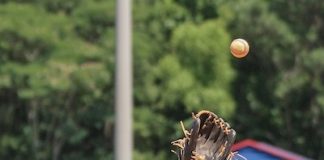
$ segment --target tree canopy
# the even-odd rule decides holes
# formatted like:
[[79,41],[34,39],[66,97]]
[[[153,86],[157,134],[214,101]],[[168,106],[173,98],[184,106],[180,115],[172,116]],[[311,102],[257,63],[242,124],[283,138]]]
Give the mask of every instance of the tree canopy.
[[[324,70],[324,4],[319,0],[303,0],[298,2],[275,0],[214,0],[187,1],[183,0],[133,0],[133,59],[134,81],[134,112],[133,116],[134,150],[134,160],[169,159],[177,159],[171,152],[170,142],[183,136],[178,121],[183,120],[186,126],[190,125],[191,113],[204,109],[212,111],[229,121],[238,134],[238,139],[251,138],[268,142],[315,159],[324,158]],[[15,159],[40,160],[45,159],[62,160],[113,159],[114,98],[115,18],[115,0],[0,0],[0,159]],[[250,44],[250,53],[245,59],[237,59],[232,57],[229,51],[230,41],[235,38],[245,38]]]

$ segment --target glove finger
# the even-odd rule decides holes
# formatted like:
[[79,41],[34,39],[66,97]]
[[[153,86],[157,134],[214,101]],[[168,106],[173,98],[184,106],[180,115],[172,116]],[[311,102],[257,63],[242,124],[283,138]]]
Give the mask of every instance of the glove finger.
[[222,146],[222,144],[223,144],[225,140],[225,136],[223,135],[226,135],[222,132],[221,132],[215,144],[214,144],[216,147],[214,151],[214,158],[216,155],[217,159],[216,157],[217,160],[220,155]]
[[217,137],[214,138],[217,138],[215,145],[217,146],[221,146],[219,145],[223,144],[221,140],[223,139],[224,135],[224,130],[223,130],[225,122],[224,121],[222,118],[217,119],[215,120],[215,124],[219,130],[219,133]]
[[207,141],[212,141],[214,144],[216,142],[220,134],[221,130],[221,128],[218,128],[220,127],[214,124],[213,127],[213,128],[209,137]]
[[214,125],[213,122],[214,117],[211,115],[209,113],[207,118],[202,118],[201,121],[202,123],[200,124],[202,124],[200,132],[201,136],[205,137],[206,141],[210,136],[210,134],[212,130]]
[[205,144],[206,147],[208,151],[208,155],[209,157],[213,157],[213,156],[215,152],[218,148],[220,146],[218,146],[214,143],[217,141],[218,137],[215,136],[220,134],[219,131],[220,131],[217,126],[212,127],[215,128],[211,131],[213,132],[211,133],[209,138]]
[[190,138],[187,143],[187,145],[185,145],[184,152],[183,156],[184,155],[183,159],[186,160],[190,160],[192,156],[193,156],[192,151],[194,151],[196,147],[197,141],[199,134],[200,124],[200,120],[199,118],[195,118],[195,119],[192,124],[192,128],[190,134]]
[[197,139],[196,150],[196,154],[201,155],[203,155],[207,157],[211,157],[213,154],[214,153],[210,150],[214,146],[212,141],[208,141],[208,139],[211,135],[211,133],[214,127],[214,123],[213,122],[214,116],[208,113],[210,112],[206,112],[204,113],[199,115],[198,117],[201,121],[201,129],[199,132],[199,138]]
[[229,132],[229,133],[226,138],[227,140],[225,144],[225,147],[223,152],[220,158],[220,159],[224,159],[227,158],[231,151],[231,147],[233,144],[235,140],[236,133],[232,128]]

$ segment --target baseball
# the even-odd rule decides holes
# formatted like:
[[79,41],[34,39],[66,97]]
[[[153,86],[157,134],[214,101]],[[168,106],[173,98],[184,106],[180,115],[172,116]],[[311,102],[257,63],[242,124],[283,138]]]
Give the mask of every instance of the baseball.
[[249,50],[249,44],[243,39],[239,39],[241,38],[233,40],[230,46],[230,49],[233,56],[237,58],[242,58],[246,56],[248,54]]

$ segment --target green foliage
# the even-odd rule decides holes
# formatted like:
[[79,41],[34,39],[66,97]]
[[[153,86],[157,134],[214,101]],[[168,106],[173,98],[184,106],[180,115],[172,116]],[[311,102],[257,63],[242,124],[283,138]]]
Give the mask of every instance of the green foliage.
[[[8,114],[1,123],[2,128],[1,145],[1,159],[86,159],[107,156],[109,152],[99,152],[105,144],[102,140],[111,138],[102,134],[105,126],[104,122],[111,108],[112,100],[109,96],[112,89],[107,89],[112,82],[111,77],[112,69],[108,68],[113,52],[108,54],[98,45],[88,43],[78,37],[74,30],[74,25],[69,16],[62,14],[53,14],[37,6],[26,4],[8,3],[0,6],[2,23],[0,24],[1,78],[1,109],[4,115]],[[92,136],[98,137],[89,141]],[[88,152],[84,152],[85,148]]]
[[188,11],[191,15],[196,21],[203,21],[203,20],[216,18],[218,15],[219,4],[220,2],[219,0],[213,1],[208,0],[192,1],[180,0],[176,0],[176,2],[188,9]]
[[[135,144],[141,144],[135,146],[136,151],[134,155],[136,159],[152,159],[149,155],[153,154],[162,159],[167,159],[174,158],[170,151],[170,141],[178,138],[181,134],[179,127],[179,120],[183,120],[190,119],[191,112],[203,109],[208,109],[222,115],[223,117],[230,118],[235,108],[235,104],[229,91],[230,84],[234,77],[234,72],[230,64],[230,54],[228,54],[228,48],[230,40],[230,36],[225,28],[226,26],[222,19],[211,19],[208,21],[196,23],[189,16],[189,10],[174,2],[169,0],[151,3],[143,1],[139,1],[135,4],[134,11],[134,67],[135,75],[134,79],[135,91],[134,129],[135,133]],[[144,11],[142,7],[147,7]],[[220,40],[215,43],[215,39]],[[142,156],[138,156],[139,152]]]
[[[239,105],[235,119],[238,125],[240,137],[256,137],[272,143],[308,156],[317,159],[323,158],[323,151],[324,141],[319,140],[323,131],[323,118],[324,114],[323,105],[318,101],[322,101],[323,88],[322,71],[323,50],[317,46],[324,41],[320,36],[323,29],[316,26],[323,20],[314,20],[319,15],[323,15],[321,11],[310,9],[320,1],[304,1],[300,3],[293,3],[281,1],[258,1],[252,0],[250,1],[228,2],[234,3],[239,7],[234,8],[234,17],[230,26],[232,32],[237,36],[246,38],[251,44],[251,51],[245,62],[239,62],[234,64],[239,73],[235,85],[235,89],[241,92],[236,93],[236,99]],[[247,116],[253,114],[253,119]],[[315,8],[323,7],[320,5]]]
[[106,30],[110,28],[111,30],[114,25],[115,13],[115,8],[114,1],[85,1],[80,7],[76,8],[74,12],[73,13],[73,18],[75,18],[75,29],[79,36],[90,42],[97,42],[103,36],[106,31]]
[[[165,159],[177,159],[170,151],[170,141],[177,139],[183,135],[178,122],[182,119],[189,128],[191,112],[207,109],[212,111],[232,122],[231,125],[237,130],[239,139],[252,138],[269,142],[316,159],[323,159],[324,147],[323,135],[324,103],[324,48],[323,6],[320,0],[293,2],[279,0],[265,1],[252,0],[218,1],[202,0],[198,1],[172,0],[153,1],[149,0],[134,0],[133,5],[134,106],[134,150],[133,159],[138,160]],[[54,159],[80,160],[93,159],[113,159],[114,89],[115,0],[0,0],[0,132],[0,159]],[[230,39],[239,37],[246,39],[251,45],[249,56],[239,60],[231,57],[229,51]]]
[[[171,42],[174,47],[174,51],[183,67],[193,74],[191,77],[179,74],[176,74],[172,77],[176,78],[178,76],[184,78],[178,80],[179,84],[176,84],[178,87],[189,83],[192,86],[189,92],[180,92],[183,93],[188,93],[185,97],[186,102],[185,105],[189,107],[187,112],[200,110],[201,107],[208,107],[205,109],[213,110],[217,113],[222,114],[223,116],[228,118],[234,109],[234,104],[228,91],[234,73],[231,69],[229,55],[223,53],[228,53],[229,40],[229,36],[226,32],[225,27],[221,20],[216,21],[208,21],[198,26],[188,23],[184,24],[174,31],[174,35]],[[177,80],[169,80],[173,83]],[[212,41],[215,39],[219,40],[216,42]]]

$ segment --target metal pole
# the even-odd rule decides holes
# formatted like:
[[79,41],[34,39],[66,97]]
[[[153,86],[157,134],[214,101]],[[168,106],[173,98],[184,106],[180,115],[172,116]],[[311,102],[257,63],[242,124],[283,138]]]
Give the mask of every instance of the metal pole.
[[117,12],[116,16],[117,22],[116,29],[117,33],[116,54],[116,71],[115,88],[116,86],[115,95],[115,134],[115,160],[132,160],[132,147],[133,143],[132,132],[132,107],[133,103],[132,94],[132,53],[131,39],[132,41],[131,32],[131,0],[117,0]]

